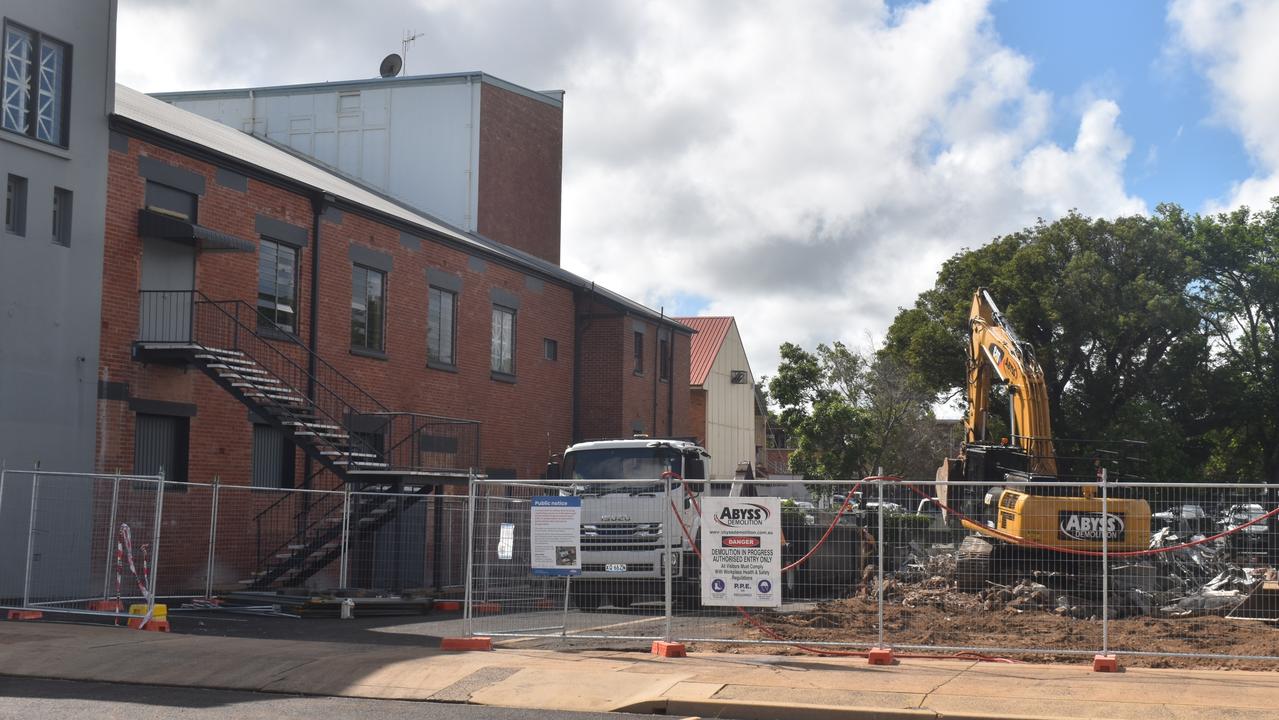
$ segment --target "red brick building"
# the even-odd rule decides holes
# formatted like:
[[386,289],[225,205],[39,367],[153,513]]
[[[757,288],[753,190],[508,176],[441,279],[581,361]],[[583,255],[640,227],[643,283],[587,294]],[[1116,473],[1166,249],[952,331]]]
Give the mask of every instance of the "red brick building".
[[[99,389],[98,464],[102,470],[164,471],[169,479],[259,487],[395,486],[426,491],[463,479],[469,467],[494,476],[536,478],[549,456],[577,439],[628,436],[633,432],[687,437],[690,329],[559,268],[543,238],[530,246],[542,257],[463,231],[402,205],[291,151],[121,87],[111,121]],[[275,499],[241,492],[245,524]],[[208,524],[196,511],[182,529],[196,541],[207,537]],[[167,558],[195,574],[198,558]],[[538,176],[526,154],[516,174]],[[530,215],[558,218],[558,207]],[[520,213],[492,213],[495,224]],[[181,514],[177,497],[165,509]],[[503,233],[520,231],[512,221]]]

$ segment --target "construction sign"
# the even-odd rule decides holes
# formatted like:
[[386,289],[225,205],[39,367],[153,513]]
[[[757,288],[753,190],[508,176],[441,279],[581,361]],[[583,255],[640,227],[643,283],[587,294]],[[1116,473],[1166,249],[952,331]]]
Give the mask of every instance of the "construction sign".
[[531,498],[530,542],[531,546],[531,567],[533,575],[581,575],[581,498],[562,496],[536,496]]
[[708,606],[775,607],[781,606],[781,514],[779,498],[740,498],[706,497],[703,501],[700,531],[700,546],[702,550],[701,582],[701,603]]

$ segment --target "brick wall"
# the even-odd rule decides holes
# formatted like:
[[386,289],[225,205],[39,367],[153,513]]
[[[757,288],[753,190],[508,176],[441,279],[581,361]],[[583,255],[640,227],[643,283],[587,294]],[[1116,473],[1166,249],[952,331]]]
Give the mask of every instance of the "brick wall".
[[481,116],[479,158],[477,229],[481,234],[525,251],[556,264],[560,262],[560,229],[563,109],[485,82],[481,91]]
[[[690,335],[671,332],[673,362],[670,381],[659,379],[658,328],[655,322],[609,311],[599,304],[586,300],[579,303],[579,320],[582,336],[582,356],[580,365],[579,426],[578,439],[626,438],[639,431],[654,437],[689,437],[694,435],[689,422],[688,382],[690,370]],[[642,373],[635,373],[635,332],[642,328],[644,357]]]

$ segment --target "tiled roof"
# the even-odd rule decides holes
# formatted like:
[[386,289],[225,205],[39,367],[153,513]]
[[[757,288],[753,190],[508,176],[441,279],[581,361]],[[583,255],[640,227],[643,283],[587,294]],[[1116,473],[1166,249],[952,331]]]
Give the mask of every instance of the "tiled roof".
[[686,331],[676,321],[619,294],[599,286],[552,263],[478,234],[465,231],[383,195],[360,183],[291,150],[174,106],[117,83],[114,110],[115,117],[157,133],[254,167],[298,185],[323,192],[382,216],[415,227],[418,231],[446,238],[483,257],[498,259],[595,295],[634,314],[664,323],[679,331]]
[[673,318],[678,322],[694,329],[698,332],[692,337],[691,344],[690,384],[694,386],[704,385],[717,355],[734,321],[732,317],[713,317],[693,317]]

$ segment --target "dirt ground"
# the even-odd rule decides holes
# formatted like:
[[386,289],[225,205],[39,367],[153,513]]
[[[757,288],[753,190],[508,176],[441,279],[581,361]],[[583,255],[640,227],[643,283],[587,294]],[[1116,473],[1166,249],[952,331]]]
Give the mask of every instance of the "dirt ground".
[[[885,604],[885,638],[894,646],[906,645],[1073,649],[1094,652],[1101,647],[1102,626],[1099,620],[1066,617],[1042,610],[987,609],[976,595],[953,591],[921,603],[909,594],[893,598]],[[1279,626],[1262,621],[1234,620],[1214,615],[1173,619],[1134,617],[1110,621],[1109,646],[1115,650],[1270,656],[1279,656]],[[790,642],[839,641],[868,644],[877,638],[878,606],[874,598],[859,597],[820,603],[813,610],[783,614],[765,610],[752,614],[758,623]],[[1279,670],[1279,661],[1240,660],[1203,658],[1122,656],[1121,665],[1158,668]],[[806,654],[797,648],[781,645],[701,645],[699,649],[741,653]],[[1002,652],[991,654],[1026,662],[1089,662],[1091,655],[1037,655]],[[738,624],[745,639],[775,639],[742,618]],[[919,654],[939,655],[948,653],[924,651]]]

